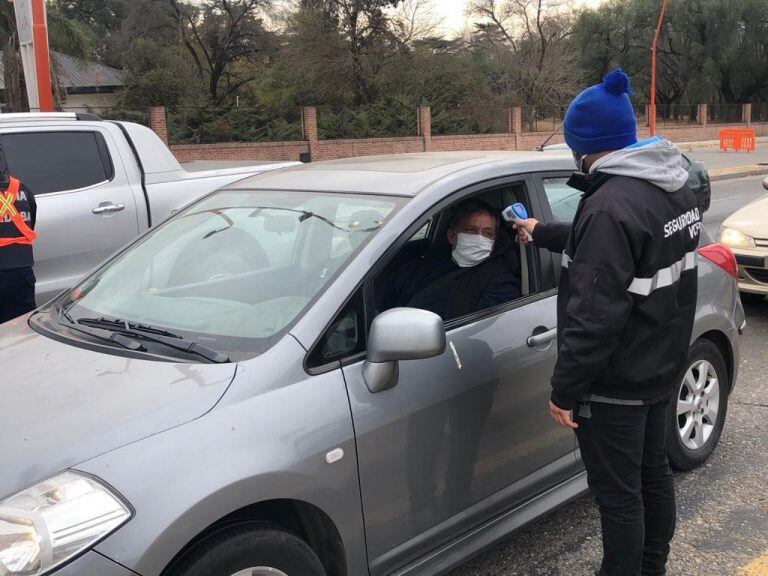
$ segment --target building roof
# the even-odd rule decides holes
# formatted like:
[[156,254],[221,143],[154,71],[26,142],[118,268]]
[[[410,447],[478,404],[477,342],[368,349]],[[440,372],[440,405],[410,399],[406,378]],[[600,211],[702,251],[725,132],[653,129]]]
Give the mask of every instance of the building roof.
[[376,156],[367,156],[311,163],[273,171],[247,178],[227,187],[233,189],[303,190],[334,192],[352,192],[410,196],[414,196],[436,181],[472,172],[477,181],[496,176],[500,173],[513,174],[573,169],[572,155],[557,152],[463,151],[396,154]]
[[[59,52],[51,52],[51,57],[58,71],[60,84],[71,94],[81,93],[112,92],[123,86],[122,71],[117,69],[94,62],[81,60]],[[0,50],[0,89],[4,89],[4,63],[3,54]]]

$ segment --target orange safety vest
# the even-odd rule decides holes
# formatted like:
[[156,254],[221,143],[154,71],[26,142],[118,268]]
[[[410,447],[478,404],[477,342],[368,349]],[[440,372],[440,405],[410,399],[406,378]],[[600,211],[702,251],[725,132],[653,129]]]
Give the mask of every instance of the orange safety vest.
[[6,238],[0,238],[0,247],[8,246],[13,244],[32,245],[36,237],[36,233],[27,224],[15,206],[19,194],[20,183],[17,179],[10,177],[9,185],[6,193],[0,192],[0,219],[7,215],[9,216],[21,235],[20,237]]

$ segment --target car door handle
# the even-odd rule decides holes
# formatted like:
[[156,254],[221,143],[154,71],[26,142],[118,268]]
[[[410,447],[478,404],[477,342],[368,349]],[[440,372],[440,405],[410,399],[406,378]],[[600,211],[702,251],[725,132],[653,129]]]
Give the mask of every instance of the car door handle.
[[121,211],[125,209],[125,204],[121,203],[116,204],[109,202],[103,202],[105,203],[100,203],[98,207],[91,210],[94,215],[99,215],[104,214],[113,213]]
[[537,327],[532,334],[527,340],[527,346],[532,348],[545,346],[557,338],[557,329],[553,328],[548,330],[543,327]]

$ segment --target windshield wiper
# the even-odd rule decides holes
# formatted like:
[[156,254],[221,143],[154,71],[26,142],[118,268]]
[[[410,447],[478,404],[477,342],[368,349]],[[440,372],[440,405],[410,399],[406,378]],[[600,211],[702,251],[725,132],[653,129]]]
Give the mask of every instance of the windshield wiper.
[[124,335],[116,331],[106,328],[79,326],[73,320],[65,308],[59,304],[58,309],[60,322],[63,319],[69,323],[68,329],[80,333],[102,340],[108,341],[133,351],[139,351],[144,349],[140,342]]
[[194,341],[186,339],[168,330],[138,323],[132,323],[125,320],[117,319],[113,320],[101,317],[99,318],[79,318],[77,322],[83,325],[111,329],[131,337],[150,342],[155,342],[186,353],[202,357],[214,363],[225,363],[231,361],[227,355],[204,346]]

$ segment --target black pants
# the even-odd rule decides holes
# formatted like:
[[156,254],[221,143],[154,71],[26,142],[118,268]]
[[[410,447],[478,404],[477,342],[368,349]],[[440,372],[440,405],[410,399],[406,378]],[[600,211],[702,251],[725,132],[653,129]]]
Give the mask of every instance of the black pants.
[[0,324],[15,318],[35,309],[35,277],[32,268],[17,268],[8,270],[0,270]]
[[576,409],[577,435],[591,490],[600,509],[603,540],[603,560],[599,576],[663,576],[675,525],[676,508],[673,481],[666,450],[667,402],[662,402],[647,406],[628,406],[592,402],[589,406],[590,415],[585,414],[583,409]]

